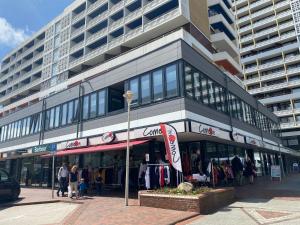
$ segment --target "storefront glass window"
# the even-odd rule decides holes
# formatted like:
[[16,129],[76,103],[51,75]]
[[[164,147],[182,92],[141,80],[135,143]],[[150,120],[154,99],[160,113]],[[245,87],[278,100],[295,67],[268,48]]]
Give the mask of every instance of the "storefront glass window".
[[154,101],[158,101],[162,99],[163,97],[163,83],[162,74],[162,70],[158,70],[158,71],[153,72],[153,89]]
[[68,105],[66,102],[64,105],[63,103],[62,110],[62,114],[61,125],[63,126],[67,124],[67,111]]
[[166,93],[167,97],[173,97],[178,95],[178,89],[177,72],[177,67],[176,65],[172,65],[166,68]]
[[99,115],[104,115],[106,110],[106,91],[104,90],[100,91],[98,93],[98,115],[101,116]]
[[90,103],[91,101],[90,105],[91,103],[90,110],[90,118],[92,118],[96,117],[97,113],[97,93],[93,93],[92,95],[91,93],[90,99],[91,100]]
[[150,84],[150,75],[148,74],[141,76],[141,102],[142,104],[146,104],[150,102],[151,101]]
[[73,122],[74,110],[74,101],[70,101],[68,104],[68,113],[67,120],[67,124],[71,124]]
[[222,166],[222,163],[225,163],[229,158],[227,146],[222,144],[218,144],[218,147],[219,161]]
[[207,142],[206,145],[206,157],[207,155],[206,159],[209,160],[215,160],[216,163],[218,163],[218,156],[216,143]]

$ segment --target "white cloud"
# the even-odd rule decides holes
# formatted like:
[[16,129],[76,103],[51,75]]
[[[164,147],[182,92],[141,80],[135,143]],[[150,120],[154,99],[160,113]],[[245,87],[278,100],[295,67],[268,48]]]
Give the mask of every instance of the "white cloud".
[[0,18],[0,45],[4,45],[10,47],[14,47],[18,45],[22,42],[29,37],[30,33],[29,29],[27,27],[25,30],[17,28],[14,28],[5,18],[1,17]]

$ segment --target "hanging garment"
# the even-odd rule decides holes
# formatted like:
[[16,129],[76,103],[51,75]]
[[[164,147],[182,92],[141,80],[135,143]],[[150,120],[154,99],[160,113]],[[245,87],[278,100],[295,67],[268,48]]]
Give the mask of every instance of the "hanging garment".
[[138,173],[138,178],[140,178],[144,177],[144,175],[147,169],[147,164],[140,163],[139,174]]
[[164,187],[164,177],[165,179],[164,174],[164,166],[160,166],[159,169],[159,181],[160,187]]
[[164,166],[164,180],[166,185],[169,185],[170,183],[170,170],[169,166]]
[[145,185],[147,190],[151,189],[150,188],[150,167],[147,167],[145,175]]

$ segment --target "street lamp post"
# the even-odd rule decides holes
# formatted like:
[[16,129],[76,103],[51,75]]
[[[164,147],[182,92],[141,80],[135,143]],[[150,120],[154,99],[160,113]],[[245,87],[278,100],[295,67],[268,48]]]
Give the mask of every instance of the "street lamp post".
[[127,142],[126,159],[126,170],[125,187],[125,205],[128,206],[128,202],[129,188],[129,153],[130,135],[130,108],[133,96],[133,95],[132,91],[129,90],[122,96],[126,99],[128,108],[128,116],[127,121],[128,125],[127,132]]

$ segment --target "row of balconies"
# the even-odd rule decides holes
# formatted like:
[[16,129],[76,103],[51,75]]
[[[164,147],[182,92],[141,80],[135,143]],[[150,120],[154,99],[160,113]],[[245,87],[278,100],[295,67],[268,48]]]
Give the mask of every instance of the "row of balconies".
[[[245,16],[237,20],[236,24],[240,24],[244,22],[249,21],[252,19],[256,19],[257,17],[266,15],[268,13],[273,11],[274,10],[279,9],[285,6],[289,6],[290,2],[287,0],[286,1],[280,2],[274,5],[271,5],[271,6],[255,12],[250,15]],[[264,1],[267,2],[271,2],[268,0]],[[255,3],[251,5],[253,6],[254,5],[255,7]],[[258,1],[261,2],[263,1]]]
[[290,88],[300,86],[300,80],[297,80],[293,81],[289,81],[278,84],[262,87],[250,90],[247,91],[251,94],[255,94],[267,92],[276,90],[286,88]]
[[[240,14],[254,10],[255,8],[260,6],[264,4],[273,4],[273,2],[269,0],[260,0],[253,3],[250,3],[250,5],[247,4],[247,5],[243,7],[238,9],[236,12],[237,15],[241,15]],[[275,8],[279,8],[287,5],[288,3],[289,5],[289,1],[287,0],[286,1],[278,2],[279,3],[275,4]],[[270,7],[273,8],[273,5]],[[261,11],[260,9],[259,11]]]
[[278,26],[279,27],[275,26],[271,28],[266,29],[254,34],[254,36],[252,33],[246,36],[243,36],[240,41],[242,43],[252,40],[256,38],[261,38],[259,37],[267,36],[275,32],[277,32],[283,29],[289,28],[295,25],[292,19],[290,22],[284,23]]
[[266,81],[274,79],[283,78],[287,76],[290,77],[288,76],[294,75],[300,73],[300,65],[299,67],[287,69],[287,71],[283,70],[278,72],[273,73],[269,75],[264,75],[259,78],[259,77],[254,78],[250,79],[244,80],[244,84],[246,85],[258,83],[262,81]]
[[39,72],[42,72],[42,65],[38,65],[30,71],[19,76],[18,78],[14,79],[6,85],[4,85],[4,86],[0,88],[0,92],[4,91],[4,90],[8,89],[13,86],[17,84],[23,80],[24,80]]
[[277,14],[276,16],[274,15],[264,19],[258,21],[254,23],[243,27],[237,30],[241,34],[245,32],[250,31],[253,29],[257,28],[268,23],[277,20],[275,19],[280,19],[286,16],[289,16],[289,14],[292,18],[292,11],[290,10],[288,10]]
[[37,53],[29,60],[23,63],[21,63],[21,64],[10,71],[9,72],[9,73],[1,77],[0,78],[0,82],[2,82],[6,79],[8,79],[8,78],[13,76],[13,74],[24,69],[26,67],[30,65],[36,61],[42,58],[43,56],[43,52],[38,52],[40,53]]
[[254,50],[258,48],[264,47],[264,46],[279,42],[283,40],[287,39],[291,37],[296,37],[296,32],[294,31],[289,31],[291,32],[287,32],[280,35],[282,36],[273,38],[254,44],[256,45],[251,45],[244,48],[241,48],[240,51],[241,54]]
[[44,44],[44,40],[38,40],[40,41],[35,41],[35,44],[21,53],[22,54],[19,54],[8,63],[4,65],[1,67],[1,71],[3,71],[7,69],[9,67],[16,63],[16,61],[20,60],[27,55],[30,54],[30,51],[34,52],[35,51],[39,48]]
[[244,70],[244,73],[247,74],[252,73],[259,70],[266,69],[270,68],[274,66],[283,65],[285,63],[295,62],[300,60],[300,55],[294,55],[296,56],[291,56],[287,57],[283,60],[284,59],[276,60],[275,60],[271,62],[260,65],[257,66],[257,65],[251,67]]
[[[77,58],[70,58],[69,68],[70,66],[70,68],[78,65],[87,60],[89,60],[104,53],[113,48],[117,46],[121,46],[124,42],[128,41],[137,36],[138,36],[144,32],[145,32],[166,21],[179,15],[179,9],[175,9],[151,21],[150,21],[142,26],[136,27],[136,28],[132,30],[128,30],[128,32],[118,37],[117,37],[107,41],[109,42],[95,49],[91,50],[88,49],[87,44],[85,45],[85,49],[84,53],[81,57]],[[99,31],[99,33],[96,33],[87,38],[87,43],[93,43],[95,40],[104,38],[108,32],[108,29],[104,29],[103,31]],[[78,45],[79,50],[80,49],[84,47],[83,45]],[[77,50],[77,45],[76,47],[74,46]],[[100,37],[97,35],[101,35]]]
[[[105,12],[94,18],[88,22],[88,26],[92,26],[92,25],[97,23],[96,21],[102,20],[99,17],[103,18],[113,14],[123,8],[127,6],[134,1],[130,0],[124,1],[124,0],[114,5]],[[91,5],[90,6],[87,10],[88,11],[83,11],[79,14],[78,14],[73,17],[72,24],[74,24],[85,17],[90,13],[108,1],[106,0],[100,0]],[[153,0],[151,1],[141,1],[143,2],[142,6],[139,10],[144,12],[145,13],[146,13],[160,6],[169,1],[170,0]],[[129,14],[131,14],[130,11]]]
[[[120,27],[125,23],[127,23],[136,19],[146,13],[150,11],[155,7],[157,7],[167,2],[169,0],[155,0],[151,2],[150,2],[139,9],[129,13],[129,14],[122,18],[116,21],[110,21],[110,23],[108,26],[110,31],[112,31]],[[72,32],[71,37],[75,37],[80,34],[83,33],[84,30],[92,28],[92,27],[101,22],[107,19],[110,14],[112,14],[107,11],[102,13],[96,17],[87,22],[86,28],[84,25],[81,27],[77,29]]]

